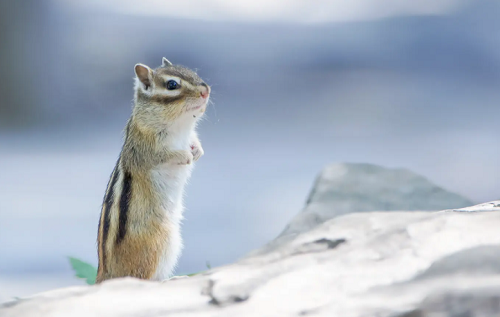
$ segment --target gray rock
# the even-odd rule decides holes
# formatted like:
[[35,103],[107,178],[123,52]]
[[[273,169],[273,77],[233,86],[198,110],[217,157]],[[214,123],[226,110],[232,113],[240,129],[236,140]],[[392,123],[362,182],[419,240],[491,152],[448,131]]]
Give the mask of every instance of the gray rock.
[[298,215],[294,217],[279,236],[259,252],[266,252],[287,241],[297,234],[307,231],[329,219],[353,212],[389,211],[433,211],[456,208],[473,205],[471,201],[459,195],[447,191],[433,184],[429,180],[406,169],[391,169],[371,164],[357,163],[339,163],[329,165],[319,174],[311,191],[305,207]]
[[500,247],[500,201],[463,209],[458,212],[451,211],[433,212],[377,212],[355,213],[337,217],[301,234],[272,250],[248,257],[230,265],[213,269],[202,275],[160,283],[127,278],[109,281],[100,285],[69,288],[43,293],[18,301],[5,304],[0,308],[0,317],[49,316],[187,316],[191,317],[212,316],[340,316],[344,317],[445,316],[499,316],[498,297],[500,293],[500,278],[497,251]]
[[462,274],[475,275],[500,274],[500,245],[488,245],[486,246],[481,246],[461,251],[453,254],[435,262],[426,271],[419,275],[416,279],[423,279],[434,278],[446,275]]
[[401,314],[400,317],[491,317],[500,315],[500,287],[494,287],[496,288],[477,289],[473,291],[464,291],[456,292],[452,291],[441,294],[433,295],[428,298],[422,303],[420,308]]
[[[398,316],[401,317],[487,317],[500,315],[500,285],[498,281],[490,285],[477,287],[476,283],[471,283],[468,289],[462,290],[451,287],[445,288],[431,294],[413,309]],[[450,283],[454,280],[462,279],[465,277],[483,279],[491,277],[496,278],[500,277],[500,245],[486,245],[472,248],[457,252],[441,259],[432,264],[428,269],[411,280],[405,283],[406,287],[410,287],[420,284],[420,281],[441,281],[441,283]],[[476,208],[476,212],[482,208]]]

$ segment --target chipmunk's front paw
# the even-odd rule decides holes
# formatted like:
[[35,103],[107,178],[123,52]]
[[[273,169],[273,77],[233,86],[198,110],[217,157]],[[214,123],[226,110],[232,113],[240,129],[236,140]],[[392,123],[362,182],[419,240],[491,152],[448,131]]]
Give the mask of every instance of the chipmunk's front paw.
[[197,161],[200,157],[204,155],[204,151],[200,143],[196,143],[191,145],[191,152],[193,156],[194,161]]
[[188,165],[192,163],[193,161],[193,154],[189,151],[177,151],[175,157],[171,160],[171,164],[178,165]]

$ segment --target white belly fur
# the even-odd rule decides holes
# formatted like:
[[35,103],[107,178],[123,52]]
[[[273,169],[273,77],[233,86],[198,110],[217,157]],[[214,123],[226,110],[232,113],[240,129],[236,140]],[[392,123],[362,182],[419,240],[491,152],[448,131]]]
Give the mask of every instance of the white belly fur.
[[183,217],[183,199],[184,187],[191,173],[192,165],[180,166],[170,166],[163,166],[151,172],[152,176],[153,182],[161,198],[161,207],[165,215],[165,220],[164,224],[167,228],[167,232],[169,232],[169,236],[164,238],[167,240],[165,249],[153,279],[158,280],[163,280],[168,278],[172,275],[183,247],[180,228]]
[[[170,235],[166,238],[167,242],[158,266],[153,278],[155,280],[165,280],[172,276],[183,247],[180,228],[183,217],[183,202],[184,188],[191,174],[193,168],[193,164],[187,165],[174,165],[166,163],[159,166],[151,172],[152,181],[161,200],[161,207],[165,215],[165,225]],[[172,127],[170,137],[165,140],[166,145],[171,149],[186,150],[190,148],[190,138],[193,127],[189,129],[184,129],[185,126],[179,129]]]

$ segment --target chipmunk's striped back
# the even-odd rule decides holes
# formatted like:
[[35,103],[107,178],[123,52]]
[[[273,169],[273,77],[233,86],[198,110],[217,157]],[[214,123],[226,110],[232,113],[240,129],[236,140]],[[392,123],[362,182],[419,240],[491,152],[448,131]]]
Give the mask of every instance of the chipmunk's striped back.
[[[103,202],[99,224],[98,243],[99,264],[98,267],[98,281],[106,280],[106,273],[110,271],[109,256],[116,257],[122,243],[126,238],[128,222],[127,224],[130,203],[132,196],[132,176],[130,172],[123,169],[120,163],[121,159],[119,159],[115,166],[109,182]],[[138,277],[145,278],[151,278],[150,274],[141,271]],[[124,276],[131,275],[124,271],[118,274]]]
[[174,265],[169,266],[167,274],[163,274],[164,268],[160,267],[163,253],[169,253],[171,260],[176,262],[180,251],[180,244],[172,249],[172,240],[180,240],[180,230],[175,229],[180,225],[178,221],[169,218],[169,211],[178,215],[182,213],[182,202],[179,198],[167,209],[161,198],[161,194],[157,190],[155,179],[148,174],[133,173],[126,168],[126,164],[122,164],[122,157],[117,163],[111,176],[102,206],[98,237],[98,248],[99,260],[97,281],[98,283],[110,278],[129,276],[145,279],[167,279]]
[[117,182],[119,174],[118,168],[120,161],[118,160],[112,173],[109,181],[103,201],[99,223],[98,232],[98,257],[99,261],[98,266],[98,273],[97,282],[104,280],[104,273],[106,270],[106,265],[107,261],[106,256],[107,254],[105,246],[109,235],[109,231],[111,219],[110,215],[111,209],[114,203],[114,188]]
[[98,234],[98,253],[99,261],[96,283],[112,278],[130,276],[139,278],[160,280],[168,278],[174,269],[182,247],[180,232],[180,223],[183,209],[182,198],[185,184],[191,173],[192,161],[196,160],[204,153],[195,131],[196,123],[204,112],[209,93],[209,87],[193,72],[185,68],[171,65],[164,60],[163,66],[156,70],[152,70],[143,65],[136,65],[137,78],[134,111],[127,125],[125,140],[120,156],[110,177],[104,197],[100,216]]

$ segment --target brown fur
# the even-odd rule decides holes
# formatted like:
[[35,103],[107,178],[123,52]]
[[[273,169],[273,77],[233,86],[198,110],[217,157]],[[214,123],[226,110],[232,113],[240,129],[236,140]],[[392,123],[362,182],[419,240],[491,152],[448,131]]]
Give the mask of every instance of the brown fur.
[[[151,279],[157,268],[163,250],[168,243],[169,235],[168,220],[161,208],[160,195],[155,191],[150,178],[150,172],[152,168],[170,161],[189,162],[190,150],[172,150],[163,146],[162,139],[165,124],[173,122],[185,111],[191,100],[199,99],[201,86],[207,87],[195,72],[183,67],[168,65],[152,70],[142,65],[140,65],[141,76],[151,76],[141,79],[144,87],[136,87],[133,113],[127,124],[125,140],[118,162],[110,178],[102,206],[98,234],[98,251],[99,261],[97,283],[112,278],[130,276],[145,279]],[[176,76],[182,80],[179,95],[169,96],[165,94],[165,76]],[[125,174],[130,176],[128,196],[123,197],[126,187]],[[116,183],[111,181],[116,176]],[[105,215],[108,208],[110,215]],[[120,237],[120,226],[122,230]]]

